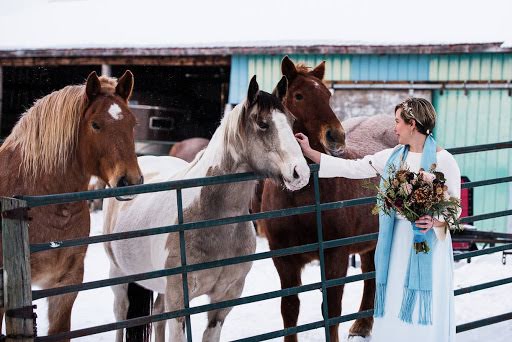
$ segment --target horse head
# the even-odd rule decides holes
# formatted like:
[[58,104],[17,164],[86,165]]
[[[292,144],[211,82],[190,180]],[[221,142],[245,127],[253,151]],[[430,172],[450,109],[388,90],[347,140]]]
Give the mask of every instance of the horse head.
[[245,137],[243,141],[245,158],[253,171],[283,183],[286,188],[293,191],[300,189],[308,183],[310,174],[309,169],[294,135],[292,130],[294,118],[284,106],[283,101],[286,97],[288,84],[287,78],[283,76],[271,94],[260,90],[255,75],[250,82],[247,97],[243,106],[240,124]]
[[[143,177],[137,162],[134,144],[134,129],[136,122],[135,117],[128,107],[128,100],[131,95],[133,87],[133,74],[127,70],[115,85],[114,80],[103,77],[98,77],[94,71],[88,77],[85,89],[88,104],[81,120],[78,139],[80,159],[87,171],[91,174],[97,176],[107,183],[112,188],[143,183]],[[130,197],[117,198],[123,200],[130,199]]]
[[338,156],[341,154],[345,146],[345,133],[343,127],[330,106],[330,101],[331,93],[322,81],[325,73],[325,62],[321,63],[312,70],[308,70],[305,66],[300,65],[296,66],[286,55],[282,61],[281,67],[283,75],[285,75],[289,81],[288,95],[286,99],[285,106],[297,119],[294,125],[294,132],[302,132],[308,136],[312,147],[318,150],[322,150],[331,155]]

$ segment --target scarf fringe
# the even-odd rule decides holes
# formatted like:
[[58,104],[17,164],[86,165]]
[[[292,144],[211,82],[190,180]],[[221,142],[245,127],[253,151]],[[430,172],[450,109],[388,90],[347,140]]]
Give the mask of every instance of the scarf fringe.
[[412,316],[414,308],[414,305],[416,300],[417,290],[415,290],[404,288],[404,293],[402,301],[401,309],[399,314],[399,318],[403,321],[407,323],[412,324]]
[[376,290],[374,305],[374,317],[383,317],[384,315],[384,306],[386,291],[386,284],[376,284],[377,287]]
[[422,325],[432,325],[432,291],[425,290],[421,290],[423,291],[420,291],[419,300],[419,319],[418,323]]

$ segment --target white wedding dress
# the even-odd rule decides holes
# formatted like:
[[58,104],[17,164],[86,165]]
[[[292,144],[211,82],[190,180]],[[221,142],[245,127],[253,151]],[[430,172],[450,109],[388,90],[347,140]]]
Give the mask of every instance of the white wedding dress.
[[[413,235],[410,223],[401,216],[397,215],[392,243],[384,311],[384,317],[374,319],[371,342],[455,342],[455,329],[453,279],[453,256],[450,233],[443,228],[434,228],[436,237],[434,243],[431,247],[433,254],[433,282],[432,287],[433,325],[418,325],[418,299],[413,314],[413,324],[405,323],[398,318],[403,296],[403,287],[409,259],[412,248]],[[347,160],[322,154],[320,164],[319,177],[342,177],[356,179],[375,177],[376,173],[369,163],[370,160],[374,166],[381,174],[393,149],[388,149],[358,160]],[[452,155],[444,149],[437,153],[437,171],[443,172],[447,181],[448,190],[451,196],[460,198],[460,171],[456,162]],[[412,172],[419,171],[421,160],[421,153],[408,152],[406,162]]]

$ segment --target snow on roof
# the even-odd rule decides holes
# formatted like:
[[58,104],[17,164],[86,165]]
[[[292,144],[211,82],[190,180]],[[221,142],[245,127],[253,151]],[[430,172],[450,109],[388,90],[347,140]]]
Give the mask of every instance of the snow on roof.
[[19,0],[0,2],[0,50],[103,48],[137,48],[279,46],[286,45],[305,46],[322,44],[337,46],[360,45],[434,45],[482,43],[511,41],[512,24],[509,17],[512,12],[512,0],[486,0],[483,7],[480,1],[460,0],[431,0],[423,2],[410,0],[344,0],[301,0],[287,1],[265,0],[252,1],[230,0],[184,0],[180,1],[150,0]]

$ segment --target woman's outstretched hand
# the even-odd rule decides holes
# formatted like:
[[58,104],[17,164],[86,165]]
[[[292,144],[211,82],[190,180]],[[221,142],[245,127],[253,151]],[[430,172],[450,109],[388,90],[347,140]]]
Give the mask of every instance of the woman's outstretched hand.
[[301,133],[297,133],[296,132],[295,137],[299,144],[303,152],[307,151],[307,150],[311,149],[308,138],[305,134]]
[[296,132],[295,137],[301,148],[304,155],[305,156],[310,159],[315,163],[320,163],[321,153],[311,148],[308,137],[302,133],[297,133]]

